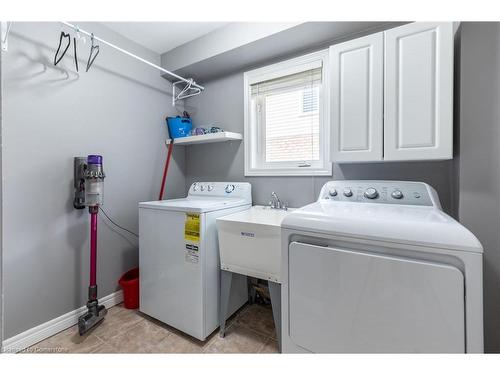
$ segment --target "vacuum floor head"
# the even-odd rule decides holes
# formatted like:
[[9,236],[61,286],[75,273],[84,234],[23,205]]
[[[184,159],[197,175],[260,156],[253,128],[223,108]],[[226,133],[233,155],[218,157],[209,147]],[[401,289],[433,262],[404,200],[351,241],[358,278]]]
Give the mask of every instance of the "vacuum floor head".
[[102,322],[104,318],[107,313],[107,309],[102,305],[98,305],[96,300],[92,302],[87,304],[88,310],[86,313],[78,318],[78,327],[80,336],[82,336]]

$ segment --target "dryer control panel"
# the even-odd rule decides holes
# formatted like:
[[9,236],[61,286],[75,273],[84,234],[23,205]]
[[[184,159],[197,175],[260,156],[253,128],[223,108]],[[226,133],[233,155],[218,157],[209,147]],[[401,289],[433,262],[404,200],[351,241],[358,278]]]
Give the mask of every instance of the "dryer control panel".
[[425,183],[419,182],[397,181],[359,180],[341,180],[337,181],[331,181],[325,184],[322,189],[318,200],[325,200],[364,203],[375,203],[403,205],[428,206],[432,206],[441,207],[437,194],[433,188]]

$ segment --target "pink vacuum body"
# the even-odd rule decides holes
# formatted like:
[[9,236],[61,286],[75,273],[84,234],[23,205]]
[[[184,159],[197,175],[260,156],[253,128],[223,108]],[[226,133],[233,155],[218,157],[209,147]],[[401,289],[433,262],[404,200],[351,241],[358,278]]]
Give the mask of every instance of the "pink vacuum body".
[[87,312],[78,319],[79,334],[83,335],[102,321],[107,312],[106,308],[98,303],[97,294],[97,283],[96,279],[97,271],[97,218],[99,210],[99,206],[103,204],[103,183],[105,176],[102,166],[102,156],[98,155],[89,155],[83,168],[84,190],[85,197],[84,204],[88,207],[90,216],[90,276],[88,292]]
[[[96,280],[97,256],[97,214],[98,206],[95,212],[90,212],[91,217],[90,232],[90,287],[94,286],[97,287]],[[91,298],[97,298],[97,295],[92,295]]]

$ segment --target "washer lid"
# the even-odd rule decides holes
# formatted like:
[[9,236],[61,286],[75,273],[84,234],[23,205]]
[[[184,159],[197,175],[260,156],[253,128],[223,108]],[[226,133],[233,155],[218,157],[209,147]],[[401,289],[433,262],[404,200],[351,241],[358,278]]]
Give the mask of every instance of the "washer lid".
[[185,198],[159,201],[141,202],[139,204],[139,208],[157,209],[160,210],[175,211],[206,212],[215,211],[249,204],[245,199],[237,198],[210,198],[189,197]]
[[347,202],[336,202],[325,200],[319,201],[296,210],[285,217],[282,223],[282,228],[335,235],[339,235],[364,239],[370,239],[422,246],[482,253],[483,249],[477,238],[466,228],[436,207],[386,205],[371,203],[362,204]]

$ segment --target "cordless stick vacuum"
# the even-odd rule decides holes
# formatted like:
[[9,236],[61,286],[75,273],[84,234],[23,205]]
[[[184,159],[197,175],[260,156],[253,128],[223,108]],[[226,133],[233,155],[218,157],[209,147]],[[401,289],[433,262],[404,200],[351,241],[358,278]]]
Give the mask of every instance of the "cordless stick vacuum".
[[[97,257],[97,218],[99,207],[103,202],[103,184],[105,176],[102,165],[102,156],[98,155],[90,155],[86,158],[75,158],[75,199],[74,204],[75,208],[79,208],[88,207],[90,216],[90,279],[88,293],[87,312],[78,318],[79,335],[83,335],[102,321],[107,313],[105,306],[98,304],[97,293],[96,275]],[[82,188],[84,188],[84,203],[82,200]]]

